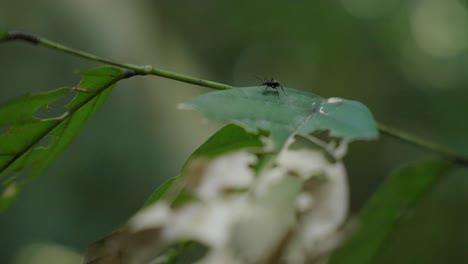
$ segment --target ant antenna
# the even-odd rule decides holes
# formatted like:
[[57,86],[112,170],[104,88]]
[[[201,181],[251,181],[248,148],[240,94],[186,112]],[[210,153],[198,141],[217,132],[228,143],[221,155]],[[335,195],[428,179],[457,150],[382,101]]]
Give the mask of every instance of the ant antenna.
[[266,81],[267,80],[266,77],[262,78],[257,75],[255,75],[256,79],[257,79],[262,82]]

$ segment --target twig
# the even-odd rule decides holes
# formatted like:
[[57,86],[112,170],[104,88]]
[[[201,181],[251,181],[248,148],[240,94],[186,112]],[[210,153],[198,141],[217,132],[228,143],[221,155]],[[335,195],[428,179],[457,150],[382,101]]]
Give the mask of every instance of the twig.
[[206,80],[201,79],[153,67],[150,65],[146,65],[142,66],[117,62],[91,54],[80,50],[74,49],[38,36],[30,33],[15,31],[10,31],[6,32],[0,32],[0,42],[21,40],[33,44],[41,45],[53,49],[86,59],[118,67],[135,71],[138,75],[154,75],[187,83],[188,83],[219,90],[229,89],[234,87],[228,85]]
[[468,166],[468,158],[445,147],[432,142],[427,141],[410,134],[390,127],[380,123],[377,123],[377,126],[381,133],[387,135],[405,142],[420,148],[431,151],[459,165]]

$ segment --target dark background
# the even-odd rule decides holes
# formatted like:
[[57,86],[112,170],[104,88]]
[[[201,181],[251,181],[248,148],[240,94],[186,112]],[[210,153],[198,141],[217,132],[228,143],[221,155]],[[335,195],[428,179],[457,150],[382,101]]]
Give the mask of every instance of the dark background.
[[[116,1],[112,0],[56,1],[0,1],[0,28],[30,31],[73,47],[126,63],[145,64],[237,86],[250,86],[258,83],[255,76],[275,77],[285,86],[311,91],[326,97],[337,96],[361,101],[369,107],[378,121],[442,144],[468,155],[468,87],[468,2],[453,0],[424,0],[412,1],[390,0],[292,1]],[[198,113],[176,110],[176,105],[196,95],[211,90],[151,76],[123,80],[117,87],[102,108],[83,130],[72,144],[48,169],[27,187],[13,206],[0,216],[0,263],[79,263],[81,253],[87,245],[124,223],[142,204],[158,184],[176,174],[185,158],[221,125],[203,123]],[[459,170],[443,179],[434,192],[430,193],[418,208],[408,214],[398,231],[394,234],[378,263],[444,263],[468,263],[468,172]],[[80,80],[76,72],[100,65],[26,43],[6,43],[0,45],[0,103],[27,92],[45,91],[64,86],[73,86]],[[346,160],[351,185],[353,213],[357,211],[390,172],[403,164],[431,155],[384,136],[377,142],[357,142],[352,144]]]

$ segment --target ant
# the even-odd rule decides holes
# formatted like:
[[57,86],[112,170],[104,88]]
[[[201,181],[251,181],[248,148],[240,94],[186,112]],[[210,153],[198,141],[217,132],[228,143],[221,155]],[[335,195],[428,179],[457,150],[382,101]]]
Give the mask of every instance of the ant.
[[277,93],[279,97],[278,87],[280,87],[285,95],[287,95],[282,85],[276,80],[272,78],[270,79],[266,79],[268,78],[261,79],[257,77],[257,78],[261,80],[262,85],[265,86],[264,94],[267,92],[268,88],[271,88],[274,89]]

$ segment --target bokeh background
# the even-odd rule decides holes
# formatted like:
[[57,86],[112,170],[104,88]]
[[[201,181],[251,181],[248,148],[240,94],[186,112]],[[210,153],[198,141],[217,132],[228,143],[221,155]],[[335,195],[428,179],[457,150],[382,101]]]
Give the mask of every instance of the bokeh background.
[[[468,2],[459,0],[341,0],[319,1],[192,1],[186,0],[164,1],[84,0],[52,1],[0,0],[0,28],[30,31],[59,42],[122,62],[146,64],[240,87],[258,84],[256,76],[277,78],[283,85],[310,91],[328,97],[335,96],[362,101],[371,109],[377,120],[447,146],[468,155]],[[202,122],[200,114],[175,109],[177,104],[211,90],[147,75],[123,81],[72,144],[48,169],[28,186],[11,208],[0,216],[0,263],[28,264],[45,263],[79,263],[81,253],[88,244],[113,230],[130,217],[161,182],[175,175],[188,155],[221,125]],[[417,208],[409,213],[380,258],[379,263],[463,263],[468,263],[468,172],[458,169],[443,181]],[[100,65],[47,49],[17,42],[0,44],[0,102],[28,92],[44,91],[64,86],[73,86],[80,80],[76,72]],[[351,207],[355,214],[390,172],[404,164],[431,155],[384,136],[378,142],[353,142],[346,160],[351,184]]]

